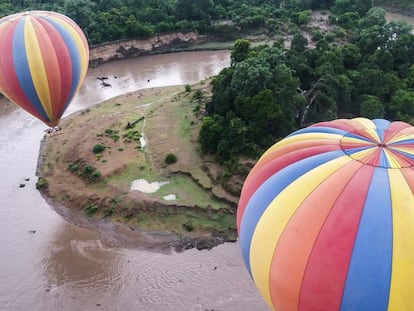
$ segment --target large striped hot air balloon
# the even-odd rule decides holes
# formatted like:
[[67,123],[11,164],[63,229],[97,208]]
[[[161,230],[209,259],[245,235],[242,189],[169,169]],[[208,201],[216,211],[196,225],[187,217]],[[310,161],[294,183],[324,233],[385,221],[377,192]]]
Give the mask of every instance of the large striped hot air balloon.
[[243,258],[259,292],[271,308],[278,311],[311,310],[331,311],[338,310],[393,310],[398,311],[414,309],[414,127],[402,122],[391,122],[381,119],[369,120],[362,117],[349,120],[341,119],[317,124],[297,131],[277,143],[265,152],[250,172],[243,186],[237,213],[237,223]]
[[83,32],[75,22],[62,14],[46,11],[29,11],[8,16],[0,19],[0,92],[24,109],[49,126],[57,125],[61,117],[81,86],[87,71],[89,59],[89,51],[87,41]]

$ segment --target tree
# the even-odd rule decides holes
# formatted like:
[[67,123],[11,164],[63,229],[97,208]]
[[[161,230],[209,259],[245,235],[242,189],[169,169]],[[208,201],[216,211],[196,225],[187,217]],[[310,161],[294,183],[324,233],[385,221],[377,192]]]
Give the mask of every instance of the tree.
[[255,140],[256,144],[263,148],[267,148],[276,141],[291,132],[295,127],[295,116],[293,112],[295,108],[290,106],[294,104],[288,99],[281,101],[278,97],[272,90],[266,89],[251,97],[237,97],[235,105],[235,111],[247,124]]
[[89,0],[64,0],[64,13],[73,19],[82,29],[87,36],[89,25],[93,22],[95,14],[95,3]]
[[233,48],[231,52],[231,64],[234,65],[244,60],[248,57],[250,50],[250,45],[251,45],[250,41],[243,39],[239,39],[235,41]]
[[207,109],[208,113],[213,114],[217,114],[225,116],[228,111],[233,109],[233,105],[234,99],[237,96],[231,86],[234,71],[234,67],[230,67],[222,70],[212,81],[212,93],[213,93],[211,101],[207,105]]
[[291,49],[295,51],[300,53],[306,50],[308,43],[307,39],[299,32],[298,32],[293,36],[291,44]]
[[379,118],[383,118],[385,112],[383,103],[378,99],[378,97],[367,95],[366,95],[360,105],[360,115],[367,118],[372,119]]
[[304,11],[296,12],[292,14],[291,18],[293,22],[299,26],[307,25],[311,20],[312,12],[311,10],[306,10]]
[[248,138],[247,138],[249,131],[247,127],[245,122],[240,118],[236,116],[233,112],[229,112],[226,118],[226,125],[224,130],[222,133],[221,139],[217,146],[217,155],[220,161],[226,161],[238,156],[242,153],[247,150],[248,142]]
[[408,122],[414,122],[414,91],[399,89],[392,97],[391,102],[389,108],[392,119]]
[[348,43],[343,45],[339,48],[340,53],[342,54],[342,58],[343,64],[346,69],[356,69],[360,62],[362,57],[360,50],[355,44]]
[[225,128],[224,118],[218,115],[213,115],[211,116],[207,116],[203,118],[202,124],[199,133],[198,141],[199,141],[201,147],[201,151],[203,154],[212,153],[217,153],[217,147],[221,139],[221,137]]
[[383,26],[386,24],[386,20],[385,15],[386,13],[384,9],[380,8],[371,8],[367,13],[365,17],[360,20],[359,25],[360,28],[367,28],[378,25],[379,26]]
[[249,58],[242,62],[237,64],[235,67],[234,73],[231,82],[231,87],[234,92],[239,95],[244,96],[250,96],[255,94],[262,90],[266,89],[271,81],[272,77],[272,73],[269,68],[265,61],[256,57],[252,57],[254,58]]

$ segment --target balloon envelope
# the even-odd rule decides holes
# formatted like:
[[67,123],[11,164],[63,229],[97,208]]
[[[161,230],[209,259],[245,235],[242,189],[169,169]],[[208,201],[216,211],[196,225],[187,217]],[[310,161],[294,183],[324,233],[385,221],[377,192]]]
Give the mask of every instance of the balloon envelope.
[[0,91],[12,101],[48,125],[53,126],[57,125],[61,117],[81,86],[87,71],[89,59],[89,51],[87,41],[82,31],[74,21],[62,14],[46,11],[29,11],[8,16],[0,19]]
[[237,224],[243,258],[258,290],[271,308],[277,310],[414,310],[414,127],[402,122],[389,122],[382,119],[370,120],[362,118],[347,120],[343,119],[320,123],[293,133],[267,150],[252,169],[244,183],[237,212]]

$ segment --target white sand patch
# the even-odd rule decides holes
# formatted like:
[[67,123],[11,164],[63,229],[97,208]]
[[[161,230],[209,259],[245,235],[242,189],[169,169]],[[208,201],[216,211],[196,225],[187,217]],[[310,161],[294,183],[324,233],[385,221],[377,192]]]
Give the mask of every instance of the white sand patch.
[[174,194],[170,194],[163,197],[163,199],[167,201],[173,201],[177,199],[176,195]]
[[134,190],[146,193],[154,193],[158,191],[161,187],[169,183],[170,182],[149,182],[144,179],[138,179],[131,182],[130,191],[134,191]]
[[140,145],[143,150],[145,147],[146,147],[147,143],[146,139],[143,133],[142,136],[140,138]]

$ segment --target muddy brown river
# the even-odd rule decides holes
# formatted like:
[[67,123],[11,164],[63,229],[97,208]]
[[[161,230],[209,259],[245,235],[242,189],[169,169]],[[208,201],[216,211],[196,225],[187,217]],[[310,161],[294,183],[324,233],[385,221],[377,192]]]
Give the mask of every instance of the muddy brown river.
[[[47,127],[14,105],[0,101],[0,311],[93,310],[147,310],[151,311],[188,310],[215,310],[219,311],[246,310],[268,310],[258,294],[243,264],[238,243],[226,243],[208,251],[189,250],[182,253],[166,253],[141,249],[131,245],[115,246],[108,244],[108,231],[97,231],[76,226],[64,220],[45,200],[35,188],[37,163],[40,142]],[[225,51],[213,52],[190,52],[151,56],[108,63],[90,70],[80,93],[67,111],[66,115],[91,106],[111,97],[145,88],[192,83],[217,73],[229,64],[229,52]],[[111,87],[102,87],[97,77],[106,77]]]

